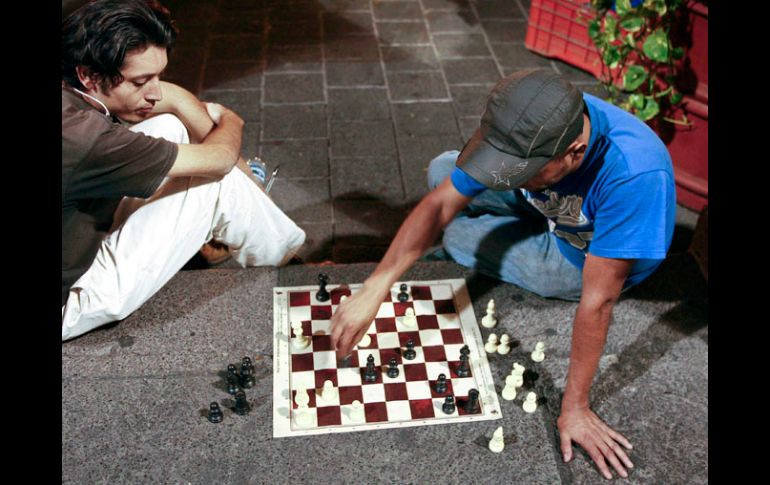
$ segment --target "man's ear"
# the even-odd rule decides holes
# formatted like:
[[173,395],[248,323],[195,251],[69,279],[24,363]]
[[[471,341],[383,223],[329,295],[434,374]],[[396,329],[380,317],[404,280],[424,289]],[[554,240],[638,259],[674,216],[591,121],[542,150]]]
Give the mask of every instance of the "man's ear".
[[76,66],[75,70],[79,80],[82,85],[86,88],[86,92],[92,94],[98,92],[99,86],[99,80],[89,69],[84,66]]
[[571,150],[572,150],[573,154],[577,157],[583,156],[585,152],[587,149],[587,144],[582,142],[575,142],[575,143]]

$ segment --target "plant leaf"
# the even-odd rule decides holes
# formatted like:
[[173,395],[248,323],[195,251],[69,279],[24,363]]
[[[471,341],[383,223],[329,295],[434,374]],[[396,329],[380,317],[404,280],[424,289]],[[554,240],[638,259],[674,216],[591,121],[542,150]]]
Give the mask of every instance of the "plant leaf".
[[623,82],[624,90],[632,92],[641,86],[647,78],[648,74],[644,67],[637,65],[630,65],[623,77]]
[[608,46],[603,53],[603,59],[605,64],[611,69],[613,69],[617,67],[622,56],[616,46]]
[[682,100],[683,99],[683,95],[678,92],[674,91],[671,93],[670,100],[672,105],[674,105],[679,104]]
[[611,42],[617,39],[619,33],[618,28],[617,19],[613,16],[609,15],[605,17],[604,30],[605,34],[610,42]]
[[669,41],[664,31],[659,28],[654,31],[653,33],[648,36],[643,45],[643,53],[649,58],[654,61],[663,63],[668,61],[669,57]]
[[644,95],[640,94],[631,94],[628,100],[630,107],[631,107],[637,110],[642,109],[644,106],[645,100]]
[[654,117],[659,113],[660,109],[659,104],[651,97],[647,96],[645,99],[644,107],[636,112],[635,115],[644,121],[648,121]]
[[599,19],[594,19],[589,23],[588,30],[589,36],[595,43],[600,34],[600,23]]
[[675,60],[679,60],[683,58],[684,54],[684,49],[680,47],[676,47],[672,49],[671,54],[672,58]]
[[616,0],[616,11],[619,16],[623,16],[629,13],[632,9],[630,0]]
[[620,22],[620,26],[624,29],[630,32],[636,32],[640,30],[644,23],[644,19],[638,16],[634,16],[625,19]]
[[633,35],[632,33],[628,33],[624,39],[624,43],[631,48],[634,48],[636,44],[636,40]]

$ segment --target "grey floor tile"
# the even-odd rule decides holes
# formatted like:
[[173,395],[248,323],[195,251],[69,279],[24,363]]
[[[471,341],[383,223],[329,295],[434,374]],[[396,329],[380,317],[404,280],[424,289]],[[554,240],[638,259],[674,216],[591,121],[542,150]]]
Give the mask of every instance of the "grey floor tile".
[[204,92],[199,99],[206,101],[218,103],[236,112],[240,117],[246,121],[260,121],[260,110],[261,90],[245,90],[241,91],[212,91]]
[[354,246],[339,244],[335,244],[332,257],[333,261],[338,264],[365,262],[379,262],[387,252],[388,246],[385,244]]
[[286,140],[266,141],[261,143],[261,158],[267,165],[270,171],[280,164],[279,178],[312,177],[329,177],[328,139],[312,139],[310,140]]
[[473,83],[496,83],[501,77],[496,64],[492,58],[486,59],[442,59],[441,61],[447,80],[448,84]]
[[460,117],[469,116],[481,116],[485,108],[487,98],[494,84],[488,84],[476,86],[462,86],[450,85],[450,92],[452,96],[456,111]]
[[328,102],[329,116],[331,120],[365,120],[390,119],[390,109],[387,96],[387,91],[383,88],[354,88],[350,89],[338,88],[328,88]]
[[559,73],[560,73],[568,80],[575,83],[588,84],[596,83],[597,79],[590,73],[566,63],[557,59],[553,59],[553,63],[556,67]]
[[428,45],[424,46],[382,46],[382,57],[387,72],[402,71],[438,70],[440,67],[438,60],[432,46]]
[[291,138],[320,138],[327,137],[327,120],[326,107],[322,105],[287,105],[283,106],[263,106],[263,140],[273,140]]
[[291,218],[298,224],[306,222],[331,222],[331,205],[329,178],[297,179],[288,179],[279,177],[274,184],[270,194],[277,205]]
[[327,86],[356,86],[361,85],[372,86],[385,85],[381,64],[377,62],[359,60],[351,61],[337,61],[327,60],[325,64],[327,80]]
[[298,224],[306,233],[306,239],[304,244],[300,249],[297,254],[306,263],[314,263],[326,261],[332,259],[333,242],[333,224],[330,222],[305,222]]
[[242,12],[235,14],[228,13],[221,14],[211,23],[210,32],[213,35],[251,34],[252,35],[262,35],[266,32],[265,25],[265,15],[263,9],[252,13]]
[[318,0],[318,4],[327,12],[331,12],[349,10],[371,10],[370,4],[370,0]]
[[311,45],[318,44],[321,39],[321,28],[320,23],[316,21],[307,22],[292,24],[278,24],[269,26],[269,31],[267,36],[269,45]]
[[323,20],[324,32],[327,39],[332,37],[353,35],[360,34],[373,34],[373,20],[371,12],[361,12],[344,11],[340,12],[323,12]]
[[268,22],[272,25],[285,24],[311,23],[320,21],[320,16],[321,6],[314,4],[309,3],[305,4],[301,4],[292,8],[273,8],[268,11],[267,18]]
[[527,22],[523,20],[495,20],[483,19],[482,24],[483,28],[490,42],[515,42],[524,43],[527,29]]
[[345,200],[334,200],[334,218],[335,246],[388,245],[406,216],[405,206],[389,204],[385,201]]
[[173,52],[162,78],[164,80],[181,86],[196,94],[199,89],[200,80],[203,74],[202,67],[204,57],[204,53],[202,49],[179,48]]
[[355,59],[366,60],[379,60],[379,55],[378,42],[376,36],[368,35],[343,36],[339,36],[328,38],[324,41],[324,52],[327,60],[351,60]]
[[264,103],[289,103],[312,102],[321,102],[325,101],[323,81],[323,75],[320,73],[292,73],[288,74],[266,74],[264,82]]
[[441,71],[426,71],[424,72],[388,72],[387,77],[392,101],[415,101],[430,99],[443,99],[448,97],[446,86]]
[[505,43],[493,43],[492,48],[495,55],[501,66],[506,67],[506,74],[516,69],[538,67],[552,69],[551,60],[547,58],[534,53],[527,49],[523,44]]
[[480,29],[480,25],[474,13],[470,10],[460,10],[456,11],[429,11],[424,15],[428,23],[429,29],[432,33],[449,32],[478,32]]
[[463,144],[472,136],[479,127],[481,117],[480,116],[476,117],[464,117],[458,119],[463,140]]
[[215,62],[209,61],[206,66],[203,82],[203,89],[231,89],[254,88],[260,88],[261,86],[263,71],[263,64],[261,61],[249,62]]
[[209,59],[217,61],[251,61],[260,59],[262,54],[263,46],[263,40],[261,35],[228,35],[212,36],[210,40],[209,49]]
[[424,22],[376,22],[379,41],[382,44],[418,44],[427,43],[430,41],[427,28]]
[[259,153],[260,137],[260,130],[261,126],[259,122],[247,122],[244,126],[242,134],[241,153],[244,159],[248,159],[258,154]]
[[450,102],[424,102],[420,103],[393,104],[393,113],[397,131],[399,135],[410,135],[417,136],[441,133],[457,134],[457,126],[453,109]]
[[516,1],[504,0],[484,0],[480,1],[474,2],[476,11],[480,19],[490,18],[495,19],[504,19],[523,18],[524,14],[520,9],[518,4]]
[[454,133],[444,133],[432,135],[428,134],[416,135],[403,135],[399,133],[397,137],[400,155],[401,170],[408,202],[415,202],[420,200],[429,190],[428,186],[427,171],[430,161],[444,152],[451,150],[460,150],[463,145],[463,141],[456,127]]
[[390,120],[379,120],[377,121],[330,121],[330,128],[331,132],[330,137],[331,152],[329,156],[333,158],[344,157],[395,157],[397,152],[392,123]]
[[470,2],[467,0],[422,0],[423,6],[426,12],[433,10],[446,10],[450,11],[463,10],[470,10],[471,6]]
[[373,153],[374,157],[358,158],[332,158],[331,163],[331,188],[333,200],[350,199],[366,199],[389,200],[401,203],[404,197],[404,193],[402,185],[398,160],[395,156],[391,158],[382,158]]
[[266,71],[271,73],[275,72],[296,71],[322,71],[322,55],[320,43],[315,45],[269,46],[266,57]]
[[433,34],[433,40],[439,55],[441,58],[452,57],[491,56],[491,53],[482,34],[478,33],[461,33],[457,34]]
[[419,1],[415,0],[407,1],[377,2],[373,3],[374,16],[376,20],[403,20],[407,19],[422,20],[422,10]]

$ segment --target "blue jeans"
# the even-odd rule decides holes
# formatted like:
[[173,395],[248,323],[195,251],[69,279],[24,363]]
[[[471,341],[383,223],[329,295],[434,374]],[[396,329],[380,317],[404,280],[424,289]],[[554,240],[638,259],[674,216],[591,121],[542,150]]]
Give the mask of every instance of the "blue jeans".
[[[458,264],[472,268],[481,273],[516,285],[544,297],[575,301],[579,300],[582,287],[582,270],[570,263],[560,252],[555,236],[549,231],[547,219],[530,204],[519,190],[499,192],[488,190],[478,196],[444,229],[443,250]],[[459,151],[454,150],[443,153],[431,161],[428,171],[428,182],[431,190],[441,183],[454,170]],[[433,256],[442,257],[440,251]]]

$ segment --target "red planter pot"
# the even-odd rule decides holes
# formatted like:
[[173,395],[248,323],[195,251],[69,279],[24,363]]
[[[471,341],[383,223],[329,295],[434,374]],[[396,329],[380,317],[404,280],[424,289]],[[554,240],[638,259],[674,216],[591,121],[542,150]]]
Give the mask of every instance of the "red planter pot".
[[[678,203],[699,212],[708,202],[708,7],[692,0],[683,12],[679,32],[682,37],[675,40],[675,45],[685,45],[685,56],[680,65],[681,76],[677,83],[678,89],[685,94],[682,109],[692,123],[691,127],[684,127],[665,122],[651,124],[668,148],[674,164]],[[596,16],[588,1],[580,2],[572,0],[532,0],[529,15],[525,46],[532,51],[544,56],[558,59],[590,73],[599,78],[603,72],[599,53],[588,35],[588,23]]]

